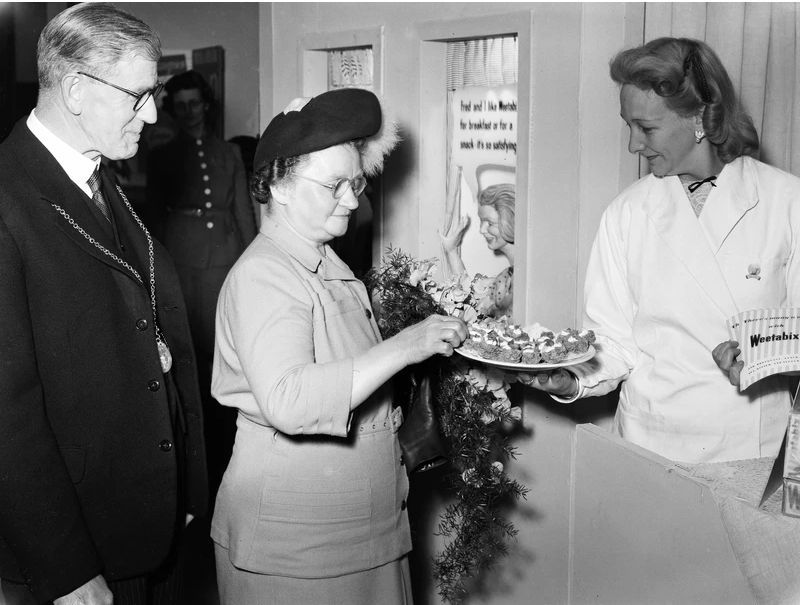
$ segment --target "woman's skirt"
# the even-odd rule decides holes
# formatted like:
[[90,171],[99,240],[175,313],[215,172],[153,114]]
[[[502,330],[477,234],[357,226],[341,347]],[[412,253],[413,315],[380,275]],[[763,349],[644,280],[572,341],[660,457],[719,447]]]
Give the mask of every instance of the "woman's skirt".
[[351,605],[413,605],[408,560],[406,556],[373,569],[329,578],[309,579],[260,574],[238,569],[231,563],[227,549],[215,543],[217,579],[221,605],[282,605],[289,604],[340,605],[344,603]]

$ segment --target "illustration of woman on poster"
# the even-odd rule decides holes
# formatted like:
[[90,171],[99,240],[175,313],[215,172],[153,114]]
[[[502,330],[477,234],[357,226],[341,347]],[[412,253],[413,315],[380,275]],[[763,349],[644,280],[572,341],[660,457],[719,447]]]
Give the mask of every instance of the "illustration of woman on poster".
[[[492,278],[478,273],[474,278],[483,282],[479,289],[485,292],[478,307],[479,313],[495,317],[512,316],[513,288],[514,238],[515,196],[514,171],[507,167],[492,165],[480,165],[477,171],[477,180],[479,187],[477,198],[477,216],[479,220],[479,233],[485,241],[486,247],[498,258],[502,257],[508,265]],[[467,272],[460,250],[466,233],[470,226],[471,220],[469,215],[462,215],[451,227],[442,238],[442,246],[445,256],[445,260],[452,274],[457,275]]]

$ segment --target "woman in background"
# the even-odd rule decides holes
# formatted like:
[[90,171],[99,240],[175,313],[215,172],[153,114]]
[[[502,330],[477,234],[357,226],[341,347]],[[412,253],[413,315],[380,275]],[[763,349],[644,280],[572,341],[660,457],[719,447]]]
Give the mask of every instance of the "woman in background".
[[217,313],[217,334],[212,393],[222,405],[238,410],[236,444],[217,496],[211,534],[214,543],[221,605],[346,604],[351,605],[408,604],[412,602],[407,555],[411,548],[406,501],[408,482],[397,435],[403,416],[393,404],[388,380],[400,370],[437,354],[450,355],[466,336],[466,325],[458,318],[435,315],[382,342],[366,289],[330,247],[331,240],[344,234],[369,176],[376,174],[396,139],[391,128],[382,129],[382,111],[375,95],[362,89],[338,89],[306,101],[298,99],[269,123],[259,142],[254,163],[253,198],[266,205],[259,234],[232,269],[221,291]]
[[613,428],[622,437],[673,460],[694,463],[776,456],[785,431],[790,398],[786,377],[774,376],[759,381],[742,394],[727,379],[735,348],[730,343],[717,368],[711,352],[729,337],[725,320],[745,310],[800,305],[800,259],[796,253],[800,229],[800,179],[756,160],[759,141],[751,120],[741,106],[728,75],[716,54],[703,41],[663,37],[617,55],[611,64],[611,78],[620,85],[621,115],[630,129],[629,151],[647,159],[651,173],[627,188],[605,209],[587,268],[584,327],[596,332],[599,352],[594,360],[573,368],[535,375],[530,384],[569,402],[581,397],[606,394],[622,384]]
[[148,161],[147,183],[148,203],[160,210],[162,221],[156,232],[175,261],[187,307],[197,360],[201,391],[204,397],[205,424],[209,472],[212,495],[221,478],[232,446],[235,418],[213,402],[210,396],[210,372],[214,343],[215,308],[221,286],[229,270],[256,233],[255,220],[247,188],[245,169],[237,147],[218,138],[213,132],[214,100],[210,87],[198,72],[188,71],[170,78],[165,87],[164,109],[174,118],[180,129],[174,140],[151,151]]

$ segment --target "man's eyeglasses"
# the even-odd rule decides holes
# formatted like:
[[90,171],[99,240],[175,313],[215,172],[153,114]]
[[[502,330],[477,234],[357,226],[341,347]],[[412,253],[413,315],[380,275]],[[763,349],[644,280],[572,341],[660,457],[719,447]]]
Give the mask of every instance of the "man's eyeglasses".
[[158,81],[155,87],[140,93],[134,92],[93,75],[80,71],[77,72],[77,73],[98,81],[128,94],[136,99],[133,109],[136,112],[142,109],[147,102],[151,97],[155,98],[164,87],[164,83]]
[[298,174],[297,177],[313,182],[326,188],[331,190],[332,194],[335,199],[339,199],[344,196],[348,188],[352,190],[353,194],[357,197],[363,192],[366,187],[367,182],[365,176],[358,176],[353,179],[341,178],[333,183],[324,183],[313,178]]

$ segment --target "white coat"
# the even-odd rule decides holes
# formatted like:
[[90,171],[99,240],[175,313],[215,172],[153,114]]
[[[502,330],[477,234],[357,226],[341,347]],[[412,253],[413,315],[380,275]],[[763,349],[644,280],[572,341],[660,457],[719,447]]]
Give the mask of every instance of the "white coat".
[[[710,355],[716,345],[730,338],[725,320],[742,310],[800,305],[800,261],[796,253],[800,236],[800,179],[746,156],[725,165],[697,218],[678,177],[645,176],[620,194],[605,211],[591,254],[585,288],[585,326],[597,332],[599,352],[595,360],[578,369],[581,396],[606,394],[623,382],[613,427],[623,438],[676,461],[703,462],[776,456],[785,430],[790,402],[785,376],[774,376],[758,382],[742,393],[729,383]],[[747,277],[757,266],[760,279]]]

